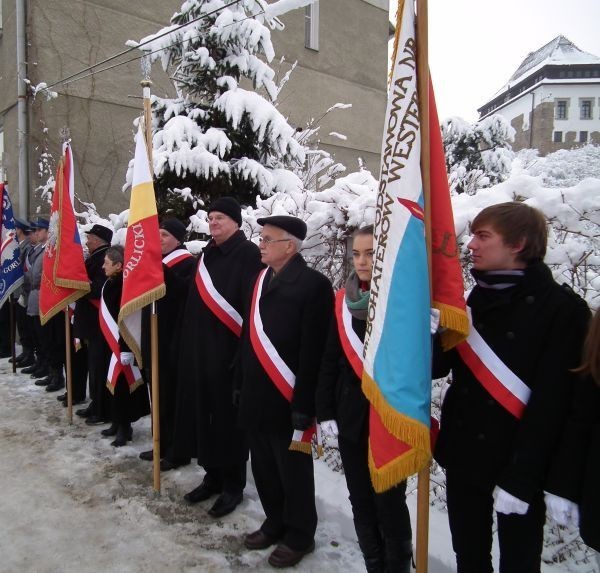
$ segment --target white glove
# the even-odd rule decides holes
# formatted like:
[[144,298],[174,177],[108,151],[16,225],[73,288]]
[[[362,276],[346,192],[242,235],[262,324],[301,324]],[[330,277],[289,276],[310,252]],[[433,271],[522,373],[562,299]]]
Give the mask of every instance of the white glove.
[[439,327],[441,313],[439,309],[431,308],[430,311],[430,330],[432,335],[436,333]]
[[27,304],[26,306],[24,295],[22,294],[18,297],[17,302],[21,307],[26,308]]
[[328,420],[320,423],[321,431],[325,436],[329,436],[333,438],[338,438],[339,432],[337,424],[335,420]]
[[548,513],[553,520],[560,525],[565,526],[571,524],[578,525],[579,521],[579,514],[578,505],[569,500],[547,492],[545,492],[545,501]]
[[132,365],[134,362],[134,354],[131,352],[121,352],[120,355],[120,360],[121,364],[125,366]]
[[523,515],[527,513],[529,506],[529,504],[515,497],[501,488],[496,486],[493,493],[493,496],[495,500],[494,505],[495,512],[506,514],[514,514]]

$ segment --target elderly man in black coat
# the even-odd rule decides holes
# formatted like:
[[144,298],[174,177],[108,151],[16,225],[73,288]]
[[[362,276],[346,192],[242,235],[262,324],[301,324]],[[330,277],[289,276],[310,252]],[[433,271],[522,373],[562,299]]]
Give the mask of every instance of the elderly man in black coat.
[[219,496],[208,512],[213,517],[220,517],[232,512],[241,501],[246,482],[247,443],[244,434],[237,425],[237,409],[233,401],[234,360],[238,350],[244,301],[251,286],[251,281],[261,267],[259,248],[247,239],[240,229],[242,221],[240,204],[232,197],[220,197],[211,204],[208,210],[209,228],[212,238],[205,248],[198,262],[194,279],[189,289],[180,331],[180,370],[173,451],[174,458],[195,457],[206,472],[202,484],[184,496],[188,502],[194,503],[206,500],[215,495]]
[[101,424],[110,420],[110,397],[106,385],[108,365],[105,357],[103,336],[100,329],[99,316],[100,296],[106,277],[103,267],[105,254],[110,245],[113,233],[111,229],[95,223],[87,233],[87,242],[88,256],[85,262],[86,269],[90,283],[90,292],[76,301],[74,317],[74,335],[86,345],[88,350],[89,390],[91,401],[86,408],[78,410],[76,414],[86,419],[86,424],[91,425]]
[[287,216],[273,216],[257,220],[263,227],[260,239],[261,260],[269,267],[259,273],[254,285],[250,308],[245,316],[241,356],[238,373],[241,382],[240,423],[248,433],[254,479],[266,517],[260,529],[246,536],[245,544],[248,549],[264,549],[278,542],[268,561],[275,567],[292,566],[313,550],[317,519],[315,500],[313,466],[310,445],[315,416],[315,394],[319,368],[333,311],[333,291],[329,280],[322,274],[308,267],[299,252],[307,231],[305,223],[299,219]]
[[[189,459],[185,460],[173,460],[169,455],[173,440],[178,373],[179,335],[179,327],[190,281],[194,273],[196,260],[192,254],[182,245],[187,231],[185,225],[176,218],[167,218],[160,223],[159,229],[166,294],[156,302],[156,311],[158,320],[159,382],[159,409],[161,468],[164,472],[184,463],[189,463]],[[151,379],[150,365],[151,366],[149,310],[147,306],[147,311],[143,313],[142,331],[148,335],[143,338],[142,349],[144,368],[147,379]],[[140,458],[149,461],[153,460],[153,450],[140,452]]]
[[589,313],[586,303],[566,286],[560,286],[554,281],[550,270],[542,261],[546,250],[547,232],[544,214],[523,203],[513,202],[485,208],[471,223],[472,238],[468,246],[472,254],[475,285],[467,300],[471,321],[470,338],[434,361],[434,376],[439,377],[452,370],[452,382],[443,401],[440,432],[435,451],[435,458],[446,471],[448,515],[458,573],[487,573],[493,571],[491,558],[493,510],[497,515],[501,573],[539,572],[545,519],[543,488],[569,406],[577,377],[572,371],[578,364]]

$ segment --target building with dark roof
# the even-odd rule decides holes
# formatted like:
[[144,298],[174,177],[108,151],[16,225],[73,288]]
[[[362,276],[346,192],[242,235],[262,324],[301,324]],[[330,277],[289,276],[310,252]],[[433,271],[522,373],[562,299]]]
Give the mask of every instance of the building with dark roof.
[[582,51],[564,36],[558,36],[538,50],[529,54],[504,86],[486,103],[478,109],[481,119],[497,113],[508,119],[516,131],[514,149],[537,148],[542,156],[560,149],[569,149],[589,142],[600,144],[600,57]]

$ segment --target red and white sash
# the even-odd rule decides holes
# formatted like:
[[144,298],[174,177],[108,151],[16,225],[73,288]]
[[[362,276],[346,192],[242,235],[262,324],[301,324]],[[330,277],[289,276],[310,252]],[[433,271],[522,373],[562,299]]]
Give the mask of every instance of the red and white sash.
[[[260,300],[263,290],[263,285],[268,269],[264,269],[259,274],[254,289],[251,308],[249,329],[251,345],[261,365],[275,386],[288,402],[292,401],[296,377],[280,355],[272,342],[264,331],[260,311]],[[311,448],[312,436],[317,432],[317,439],[319,444],[320,433],[315,424],[306,430],[294,430],[291,443],[289,449],[311,454]]]
[[200,296],[206,305],[220,321],[234,333],[238,337],[240,338],[243,321],[242,317],[237,311],[218,291],[214,286],[207,268],[204,263],[204,256],[201,256],[198,266],[198,270],[195,279],[196,285]]
[[193,256],[188,250],[182,248],[176,249],[167,255],[163,257],[162,262],[165,265],[170,268],[182,261]]
[[104,286],[102,292],[99,315],[100,328],[111,351],[112,351],[107,378],[107,388],[114,394],[115,387],[120,374],[123,373],[128,384],[130,393],[143,383],[141,373],[136,365],[129,365],[125,366],[121,363],[120,358],[119,336],[118,325],[110,313],[103,298]]
[[507,367],[480,335],[472,323],[471,309],[467,306],[467,311],[470,324],[470,330],[468,338],[456,347],[461,358],[475,377],[497,402],[516,418],[521,419],[531,394],[531,389],[514,373]]
[[363,368],[363,359],[364,345],[352,327],[352,316],[345,301],[345,289],[340,289],[336,294],[335,306],[337,327],[340,341],[345,355],[358,378],[362,380]]

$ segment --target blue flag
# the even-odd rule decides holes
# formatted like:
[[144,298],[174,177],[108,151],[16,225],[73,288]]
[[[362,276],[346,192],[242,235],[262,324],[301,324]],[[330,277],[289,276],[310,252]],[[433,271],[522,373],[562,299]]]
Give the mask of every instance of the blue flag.
[[0,183],[0,187],[2,194],[2,201],[0,210],[1,216],[0,274],[0,308],[5,302],[11,293],[16,289],[20,287],[23,281],[23,269],[20,259],[20,253],[19,244],[16,234],[12,205],[5,185]]

